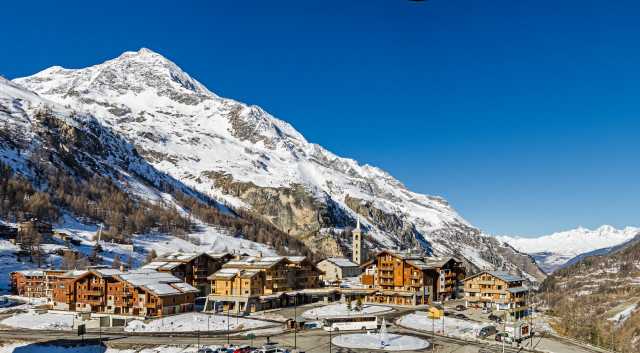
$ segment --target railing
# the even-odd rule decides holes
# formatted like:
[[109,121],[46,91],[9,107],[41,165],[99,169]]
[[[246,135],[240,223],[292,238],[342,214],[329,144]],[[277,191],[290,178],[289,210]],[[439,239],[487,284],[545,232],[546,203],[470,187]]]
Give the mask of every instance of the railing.
[[103,304],[102,300],[85,300],[84,303],[92,305],[103,305]]
[[479,288],[464,288],[464,291],[470,293],[476,293],[481,291],[481,289]]
[[386,270],[391,271],[393,270],[393,266],[379,266],[378,269],[381,270]]
[[494,285],[495,283],[495,281],[493,280],[478,280],[477,283],[481,285]]
[[146,308],[152,308],[154,309],[159,307],[160,306],[156,303],[145,303],[144,306]]
[[121,296],[132,296],[133,294],[132,292],[120,291],[116,291],[115,294]]
[[394,275],[393,274],[389,274],[382,273],[378,274],[378,277],[383,278],[394,278]]
[[104,293],[102,291],[98,290],[86,290],[84,291],[80,291],[81,294],[85,295],[98,296],[102,296]]

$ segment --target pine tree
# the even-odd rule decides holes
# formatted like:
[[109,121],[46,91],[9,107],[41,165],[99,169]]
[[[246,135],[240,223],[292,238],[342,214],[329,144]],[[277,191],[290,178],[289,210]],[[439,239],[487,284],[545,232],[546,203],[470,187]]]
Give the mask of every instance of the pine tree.
[[349,313],[352,309],[352,307],[351,300],[347,299],[347,300],[346,306],[348,311]]
[[355,310],[357,311],[361,311],[362,307],[362,301],[360,297],[359,296],[355,304]]
[[156,253],[155,249],[152,249],[147,255],[144,264],[148,264],[149,263],[154,259],[157,257],[157,253]]
[[118,253],[116,253],[112,263],[111,268],[115,269],[119,269],[121,265],[120,257]]
[[75,253],[71,250],[66,250],[64,253],[61,265],[61,269],[68,270],[72,270],[76,268],[76,264],[77,258]]
[[134,267],[134,263],[132,258],[133,257],[129,256],[125,264],[125,267],[128,269],[130,269]]

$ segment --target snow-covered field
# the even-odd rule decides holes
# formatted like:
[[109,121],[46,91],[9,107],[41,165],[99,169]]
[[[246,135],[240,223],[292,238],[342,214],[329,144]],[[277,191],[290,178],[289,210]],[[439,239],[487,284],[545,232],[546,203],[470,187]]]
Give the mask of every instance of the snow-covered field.
[[496,324],[484,323],[478,323],[447,317],[433,320],[424,315],[410,314],[401,318],[398,322],[401,326],[428,331],[433,331],[459,337],[475,338],[477,333],[482,327]]
[[20,328],[32,329],[55,330],[71,330],[72,328],[74,318],[74,314],[50,313],[39,314],[29,313],[25,313],[23,314],[19,314],[8,318],[0,322],[1,324]]
[[[95,353],[97,349],[95,345],[91,345],[70,347],[43,345],[31,343],[11,343],[0,347],[0,353]],[[102,353],[196,353],[198,348],[194,346],[159,346],[153,348],[138,350],[131,349],[121,350],[103,347]],[[218,347],[215,346],[210,346],[214,349]]]
[[257,320],[231,317],[227,323],[227,317],[222,315],[210,315],[198,313],[187,313],[185,314],[150,320],[147,324],[141,320],[133,320],[127,324],[125,331],[132,332],[160,332],[205,331],[227,330],[228,327],[233,331],[244,329],[255,328],[257,329],[275,325],[273,323]]
[[326,317],[335,316],[345,316],[350,315],[355,316],[360,315],[377,314],[385,312],[392,311],[393,309],[388,307],[363,304],[360,311],[355,311],[352,304],[352,309],[353,310],[349,311],[346,304],[334,304],[325,306],[311,309],[304,312],[302,316],[306,318]]
[[[380,334],[366,333],[368,334],[351,334],[341,335],[332,339],[332,343],[340,347],[370,349],[382,349]],[[416,337],[401,335],[389,334],[388,339],[385,343],[384,350],[387,351],[410,350],[419,350],[429,347],[429,343],[426,341]]]

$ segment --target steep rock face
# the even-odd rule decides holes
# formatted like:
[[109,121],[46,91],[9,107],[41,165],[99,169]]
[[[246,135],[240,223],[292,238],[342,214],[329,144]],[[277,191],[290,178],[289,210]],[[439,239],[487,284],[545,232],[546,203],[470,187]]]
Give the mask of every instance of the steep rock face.
[[529,257],[516,253],[513,249],[485,240],[488,236],[470,225],[441,197],[419,194],[410,191],[400,182],[378,168],[334,155],[320,146],[309,142],[289,124],[273,117],[260,108],[218,97],[161,55],[143,49],[138,52],[128,52],[117,58],[86,69],[72,70],[54,67],[32,76],[14,81],[46,98],[91,114],[116,135],[128,140],[145,159],[156,168],[198,191],[223,202],[252,210],[283,230],[302,237],[316,234],[324,227],[344,227],[354,224],[358,213],[364,216],[363,223],[372,237],[384,247],[411,246],[433,255],[455,255],[463,257],[476,267],[480,268],[507,261],[502,253],[524,262],[531,261]]

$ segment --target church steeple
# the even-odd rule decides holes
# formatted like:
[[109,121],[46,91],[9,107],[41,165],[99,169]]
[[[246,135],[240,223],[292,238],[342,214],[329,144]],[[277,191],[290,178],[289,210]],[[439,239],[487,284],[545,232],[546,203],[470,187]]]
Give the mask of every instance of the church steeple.
[[362,263],[362,253],[363,245],[362,232],[359,215],[357,219],[357,224],[356,228],[352,232],[353,239],[352,254],[352,261],[360,266]]

